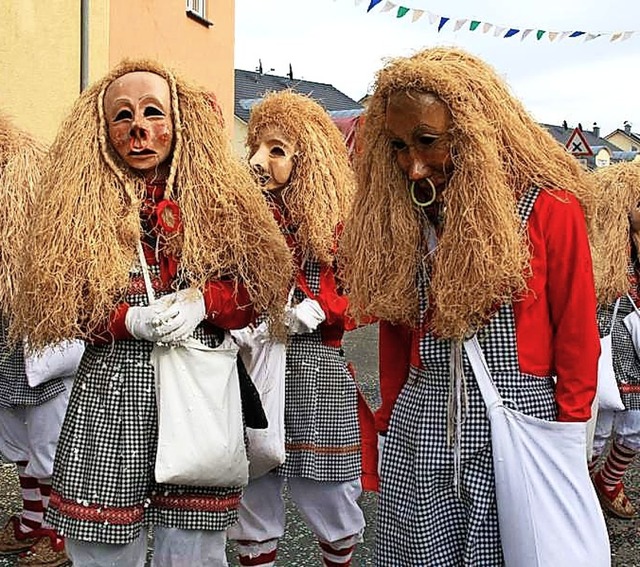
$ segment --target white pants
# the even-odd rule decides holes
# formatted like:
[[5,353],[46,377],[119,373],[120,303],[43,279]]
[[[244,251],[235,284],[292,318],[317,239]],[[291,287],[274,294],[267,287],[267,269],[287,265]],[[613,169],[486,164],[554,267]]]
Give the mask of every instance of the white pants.
[[286,478],[273,474],[266,474],[250,482],[244,491],[239,510],[239,519],[227,532],[230,539],[261,542],[283,537],[285,530],[285,506],[283,498],[284,482],[288,483],[290,495],[304,521],[320,541],[330,543],[352,536],[361,534],[365,526],[364,515],[357,502],[362,491],[360,479],[347,482],[319,482],[303,478]]
[[66,389],[54,398],[40,405],[23,405],[10,408],[0,407],[0,452],[11,462],[28,461],[25,474],[38,479],[49,479],[52,475],[54,458],[59,436],[67,406],[73,378],[63,379]]
[[621,445],[629,449],[636,451],[640,451],[640,410],[626,410],[622,411],[610,410],[600,410],[598,413],[595,431],[593,447],[594,456],[601,455],[608,440],[613,436],[615,440]]
[[[224,531],[185,530],[160,526],[154,526],[154,535],[152,567],[227,567],[226,552],[226,536]],[[144,567],[148,541],[146,530],[142,530],[140,536],[133,542],[124,545],[102,544],[66,538],[66,550],[75,567]]]

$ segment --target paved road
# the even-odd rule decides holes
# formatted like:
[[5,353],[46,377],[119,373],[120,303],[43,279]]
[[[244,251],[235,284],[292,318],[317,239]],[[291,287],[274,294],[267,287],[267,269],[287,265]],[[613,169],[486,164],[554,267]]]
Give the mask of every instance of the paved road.
[[[372,407],[377,407],[379,400],[377,385],[377,344],[375,327],[368,327],[348,333],[345,339],[345,350],[348,358],[354,362],[357,370],[357,380]],[[319,555],[314,539],[292,506],[287,506],[287,520],[288,530],[280,545],[278,566],[286,567],[315,567],[320,565]],[[612,547],[612,567],[640,567],[640,519],[629,521],[616,520],[608,518],[607,522],[609,529]],[[361,503],[368,523],[363,542],[355,552],[353,567],[371,567],[372,561],[376,498],[374,494],[366,493],[362,498]],[[12,513],[19,509],[18,487],[14,469],[11,465],[0,465],[0,518],[2,522]],[[630,499],[640,507],[640,466],[637,459],[628,474],[628,492]],[[13,567],[14,563],[10,558],[0,559],[0,567]],[[233,546],[229,550],[230,564],[235,566]]]

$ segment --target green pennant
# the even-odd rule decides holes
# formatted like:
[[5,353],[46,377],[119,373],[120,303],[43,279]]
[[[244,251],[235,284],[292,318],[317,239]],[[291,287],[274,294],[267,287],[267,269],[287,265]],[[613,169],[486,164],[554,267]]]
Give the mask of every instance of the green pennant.
[[471,21],[469,29],[471,30],[469,31],[474,31],[480,24],[482,22],[478,21],[474,21]]
[[545,30],[538,30],[536,35],[538,40],[539,40],[543,37],[546,32]]
[[399,8],[398,6],[397,17],[397,18],[401,18],[406,15],[409,11],[409,8],[401,6]]

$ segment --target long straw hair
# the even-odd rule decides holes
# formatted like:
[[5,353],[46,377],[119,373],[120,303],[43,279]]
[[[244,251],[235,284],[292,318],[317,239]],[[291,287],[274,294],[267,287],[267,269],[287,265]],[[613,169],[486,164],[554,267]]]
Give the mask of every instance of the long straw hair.
[[2,205],[0,209],[0,290],[0,315],[4,318],[11,317],[16,297],[16,287],[25,266],[25,262],[22,256],[22,250],[34,205],[36,193],[39,187],[39,177],[45,150],[44,146],[27,133],[15,126],[8,117],[0,113],[0,201]]
[[183,230],[178,252],[181,267],[189,285],[202,287],[206,281],[228,277],[240,279],[246,286],[257,310],[266,310],[275,318],[282,312],[291,280],[292,268],[288,248],[257,186],[241,163],[234,158],[218,114],[213,110],[210,93],[187,83],[159,64],[146,60],[132,61],[126,60],[80,95],[71,112],[62,125],[49,153],[43,172],[43,190],[29,239],[30,262],[25,273],[15,325],[17,332],[27,334],[34,347],[72,337],[86,337],[105,324],[116,303],[124,298],[136,253],[136,242],[140,237],[139,208],[145,189],[143,176],[126,166],[109,144],[103,106],[104,91],[115,79],[130,72],[147,71],[163,77],[169,83],[175,136],[165,198],[173,198],[180,207]]
[[302,250],[324,263],[332,263],[334,255],[335,228],[346,218],[355,190],[355,183],[344,138],[328,114],[319,104],[309,97],[289,90],[268,94],[252,110],[248,126],[247,146],[250,151],[258,145],[260,136],[266,129],[275,128],[296,145],[295,164],[288,186],[283,190],[282,196],[293,224],[297,226],[297,239]]
[[623,162],[595,170],[593,174],[596,190],[597,201],[594,218],[594,233],[592,239],[592,251],[597,299],[600,304],[609,304],[629,290],[628,266],[629,262],[630,228],[629,214],[640,202],[640,164]]
[[[417,270],[421,261],[431,265],[429,293],[433,310],[432,329],[441,337],[460,338],[484,324],[494,308],[525,289],[529,269],[530,249],[516,209],[517,199],[533,186],[549,190],[560,188],[575,194],[589,214],[590,194],[585,174],[573,157],[533,120],[492,68],[474,56],[455,48],[426,49],[408,58],[391,59],[378,74],[374,93],[367,108],[361,135],[362,153],[356,155],[357,195],[341,244],[344,276],[348,284],[352,312],[357,318],[369,313],[394,322],[416,325],[418,318]],[[397,164],[385,128],[385,110],[391,93],[409,91],[435,94],[446,104],[452,115],[452,157],[455,169],[443,195],[445,210],[444,228],[435,253],[427,258],[422,235],[423,215],[412,206],[405,176]]]

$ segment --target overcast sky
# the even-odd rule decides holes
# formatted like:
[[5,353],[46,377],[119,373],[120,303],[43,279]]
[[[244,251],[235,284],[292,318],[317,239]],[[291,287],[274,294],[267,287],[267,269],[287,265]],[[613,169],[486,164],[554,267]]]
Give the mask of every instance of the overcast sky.
[[[235,68],[255,71],[261,58],[264,73],[286,76],[291,63],[295,78],[331,84],[357,101],[368,92],[375,75],[386,57],[409,55],[422,48],[437,45],[455,45],[474,53],[493,65],[538,121],[560,125],[564,119],[573,127],[580,121],[586,130],[596,121],[604,134],[622,126],[625,120],[632,122],[634,132],[640,132],[640,4],[637,0],[620,0],[611,3],[603,0],[391,0],[393,4],[412,9],[402,18],[397,18],[397,9],[383,13],[384,0],[367,14],[368,0],[279,0],[236,0],[236,27]],[[538,42],[534,32],[539,29],[550,31],[581,31],[599,33],[635,31],[626,41],[610,42],[611,34],[588,40],[557,37],[552,43],[546,34]],[[521,41],[519,33],[511,38],[495,37],[495,26],[510,28],[534,29],[533,33]],[[454,32],[455,20],[475,20],[495,25],[486,34],[481,27],[469,32],[469,22]],[[431,24],[427,13],[450,18],[439,33],[436,25]],[[413,10],[425,10],[423,17],[412,23]]]

